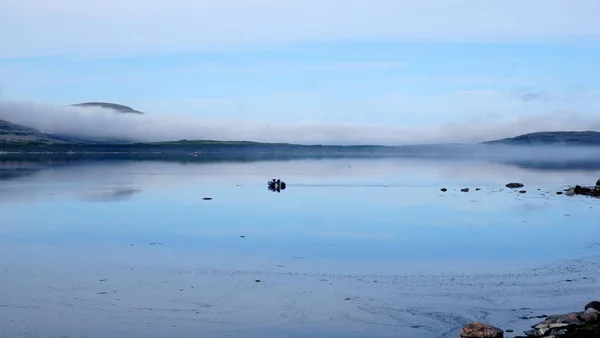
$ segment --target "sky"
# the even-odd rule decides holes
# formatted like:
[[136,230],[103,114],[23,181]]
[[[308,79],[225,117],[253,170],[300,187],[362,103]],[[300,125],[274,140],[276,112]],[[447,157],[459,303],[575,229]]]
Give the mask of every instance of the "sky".
[[[588,130],[600,128],[600,25],[596,22],[600,7],[598,0],[501,0],[342,1],[208,0],[156,0],[151,3],[140,0],[9,0],[0,2],[0,118],[46,127],[68,124],[77,130],[76,114],[86,114],[86,121],[93,120],[86,113],[60,108],[77,102],[100,101],[121,103],[150,114],[142,125],[152,137],[210,138],[311,143],[382,143],[473,142],[546,129]],[[95,122],[86,131],[94,133]],[[164,130],[167,119],[171,130]]]

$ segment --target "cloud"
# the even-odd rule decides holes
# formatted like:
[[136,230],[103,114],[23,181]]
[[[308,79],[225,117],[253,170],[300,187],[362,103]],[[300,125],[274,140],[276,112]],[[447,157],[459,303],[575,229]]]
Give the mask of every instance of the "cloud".
[[146,0],[105,0],[101,1],[57,0],[21,0],[0,2],[0,39],[2,43],[1,56],[9,57],[65,54],[83,56],[104,56],[166,53],[229,48],[258,48],[280,44],[303,42],[364,40],[423,41],[534,41],[549,40],[562,42],[566,39],[599,38],[600,34],[596,13],[600,13],[600,2],[593,0],[546,0],[541,8],[539,0],[452,0],[422,0],[418,1],[374,0],[370,1],[352,0],[345,1],[329,0],[254,0],[203,1],[191,0],[155,0],[150,7]]
[[442,123],[410,128],[401,126],[364,124],[304,122],[287,123],[216,119],[206,119],[184,115],[151,113],[145,115],[119,114],[100,108],[83,108],[54,106],[32,102],[0,101],[0,119],[50,132],[82,137],[115,138],[125,138],[140,141],[158,141],[188,139],[232,140],[246,140],[264,142],[285,142],[305,144],[381,144],[388,145],[451,142],[476,142],[514,136],[525,133],[540,131],[565,130],[600,130],[600,116],[583,114],[575,111],[564,110],[545,114],[523,115],[511,118]]
[[520,89],[515,92],[514,95],[521,100],[526,102],[533,101],[542,101],[546,102],[550,100],[550,96],[547,92],[541,91],[537,91],[529,89]]
[[376,61],[354,62],[331,62],[311,64],[297,64],[286,62],[271,62],[248,66],[242,66],[228,65],[220,62],[206,63],[199,64],[191,67],[186,67],[187,71],[203,72],[208,73],[237,73],[286,74],[309,71],[350,71],[373,70],[386,70],[403,68],[407,63],[399,61]]

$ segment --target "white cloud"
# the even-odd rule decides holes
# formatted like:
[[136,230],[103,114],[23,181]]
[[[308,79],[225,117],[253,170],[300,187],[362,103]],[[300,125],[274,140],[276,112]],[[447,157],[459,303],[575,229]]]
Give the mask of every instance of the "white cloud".
[[28,102],[0,101],[0,119],[60,134],[67,134],[84,137],[108,137],[129,138],[142,141],[155,141],[188,139],[247,140],[265,142],[286,142],[306,144],[408,144],[450,142],[476,142],[514,136],[528,132],[562,130],[600,130],[600,116],[583,114],[575,111],[557,111],[552,113],[523,115],[504,119],[485,119],[447,123],[433,122],[427,126],[410,128],[401,126],[340,123],[299,122],[295,123],[262,122],[256,121],[203,119],[184,115],[162,114],[153,113],[141,116],[131,114],[117,114],[101,109],[86,109],[71,107],[60,107]]
[[350,71],[373,70],[386,70],[403,68],[407,63],[399,61],[376,61],[354,62],[329,62],[312,64],[270,61],[268,62],[245,66],[229,65],[219,62],[203,63],[190,67],[186,67],[185,70],[190,71],[212,73],[249,73],[272,74],[288,74],[309,71]]
[[272,44],[309,41],[352,40],[529,41],[600,38],[600,26],[597,22],[600,4],[597,0],[503,0],[421,0],[417,1],[375,0],[370,1],[348,0],[286,0],[225,0],[155,0],[150,4],[144,0],[21,0],[0,2],[0,39],[2,43],[1,56],[29,56],[59,54],[83,55],[87,56],[162,53],[220,48],[258,47]]

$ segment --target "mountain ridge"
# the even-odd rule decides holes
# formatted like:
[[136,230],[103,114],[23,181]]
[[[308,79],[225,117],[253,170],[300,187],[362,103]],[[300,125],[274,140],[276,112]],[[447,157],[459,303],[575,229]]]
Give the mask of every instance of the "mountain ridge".
[[108,109],[113,110],[120,113],[146,114],[142,112],[134,109],[128,106],[123,105],[114,103],[106,102],[86,102],[82,103],[73,104],[70,106],[86,108],[94,107]]

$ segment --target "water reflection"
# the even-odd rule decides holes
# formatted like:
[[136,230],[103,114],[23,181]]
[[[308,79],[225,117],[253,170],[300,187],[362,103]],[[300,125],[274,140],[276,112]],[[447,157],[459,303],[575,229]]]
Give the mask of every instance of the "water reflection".
[[107,191],[97,191],[88,193],[83,195],[82,200],[89,202],[121,202],[131,200],[133,196],[141,191],[141,189],[135,188],[122,187],[120,188],[115,188],[111,190]]

